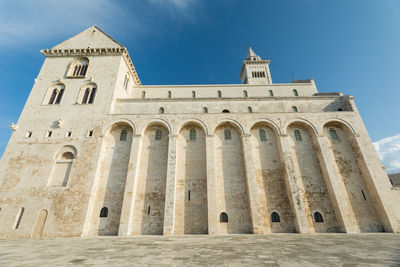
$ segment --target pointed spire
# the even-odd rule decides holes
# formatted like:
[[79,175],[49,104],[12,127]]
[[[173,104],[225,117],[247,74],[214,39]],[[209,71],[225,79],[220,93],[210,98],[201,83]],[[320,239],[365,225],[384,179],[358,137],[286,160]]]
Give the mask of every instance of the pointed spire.
[[255,53],[251,47],[250,45],[248,48],[248,50],[246,60],[261,60],[261,58]]

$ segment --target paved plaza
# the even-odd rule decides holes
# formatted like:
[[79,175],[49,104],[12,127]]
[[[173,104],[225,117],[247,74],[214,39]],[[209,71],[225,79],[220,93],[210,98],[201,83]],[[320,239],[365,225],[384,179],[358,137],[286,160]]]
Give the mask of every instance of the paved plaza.
[[172,237],[156,236],[120,237],[68,238],[16,240],[0,240],[0,266],[101,266],[237,266],[400,266],[400,235],[396,234],[380,233],[382,234],[318,234],[309,235],[291,234],[208,236],[177,236]]

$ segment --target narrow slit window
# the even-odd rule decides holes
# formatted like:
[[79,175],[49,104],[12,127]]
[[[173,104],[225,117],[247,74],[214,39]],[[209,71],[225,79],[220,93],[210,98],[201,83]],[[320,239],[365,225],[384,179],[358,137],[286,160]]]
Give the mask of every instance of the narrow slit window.
[[231,130],[229,129],[225,129],[224,132],[224,139],[227,140],[231,140],[232,139],[231,134]]
[[127,139],[127,134],[128,134],[127,130],[122,130],[124,131],[121,131],[120,137],[120,141],[126,141]]
[[338,141],[339,139],[336,131],[334,130],[336,129],[330,128],[329,131],[330,136],[332,140]]
[[276,212],[272,212],[271,215],[271,221],[274,222],[280,222],[280,218],[278,213]]
[[271,90],[269,90],[269,96],[272,96],[270,97],[274,96],[273,91]]
[[46,137],[50,138],[52,135],[52,131],[50,130],[48,130],[46,134]]
[[266,133],[264,129],[260,129],[259,131],[260,141],[262,142],[266,142],[267,140]]
[[246,98],[248,97],[248,93],[245,89],[243,92],[243,97]]
[[248,106],[250,107],[247,107],[249,113],[252,113],[253,112],[252,107]]
[[100,217],[103,218],[108,217],[108,208],[107,207],[103,207],[100,212]]
[[146,93],[147,92],[143,91],[142,92],[141,98],[144,99],[145,99]]
[[294,130],[294,133],[296,141],[302,141],[302,137],[300,131],[298,130]]
[[17,215],[16,221],[14,227],[14,229],[18,229],[20,225],[24,211],[24,207],[21,207]]
[[189,189],[188,194],[188,199],[190,202],[191,196],[191,191]]
[[168,98],[171,98],[172,96],[172,95],[171,91],[168,91]]
[[316,212],[314,214],[314,222],[318,223],[322,223],[323,222],[323,218],[321,214],[322,213]]
[[208,108],[207,107],[203,107],[203,113],[208,113]]
[[89,130],[88,133],[88,137],[92,137],[93,135],[93,130]]
[[65,136],[70,137],[72,136],[72,131],[67,131],[67,135]]
[[298,112],[298,110],[296,106],[292,106],[292,111],[294,112]]
[[163,107],[162,107],[160,108],[159,109],[159,114],[164,114],[164,110],[165,111]]
[[157,131],[156,129],[155,136],[155,140],[161,140],[162,136],[162,131],[158,129]]
[[150,214],[150,206],[148,206],[147,213],[149,216]]
[[298,96],[298,91],[295,89],[293,89],[293,92],[294,96]]
[[366,200],[366,196],[362,188],[361,190],[362,195],[364,199],[365,200]]
[[194,129],[190,129],[190,134],[189,132],[190,137],[190,141],[196,141],[196,130]]
[[194,91],[192,91],[192,98],[196,98],[196,92]]
[[221,98],[222,96],[222,92],[219,90],[217,93],[218,97]]
[[26,134],[26,138],[31,138],[32,136],[32,131],[28,131]]

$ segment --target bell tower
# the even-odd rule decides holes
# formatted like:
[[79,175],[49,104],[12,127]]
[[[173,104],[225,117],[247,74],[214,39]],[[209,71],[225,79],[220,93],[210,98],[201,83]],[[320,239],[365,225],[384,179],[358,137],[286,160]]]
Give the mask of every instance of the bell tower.
[[270,73],[269,66],[270,60],[264,60],[256,54],[249,45],[248,49],[247,56],[243,61],[243,62],[239,78],[240,78],[243,84],[252,84],[259,85],[268,84],[272,84],[271,74]]

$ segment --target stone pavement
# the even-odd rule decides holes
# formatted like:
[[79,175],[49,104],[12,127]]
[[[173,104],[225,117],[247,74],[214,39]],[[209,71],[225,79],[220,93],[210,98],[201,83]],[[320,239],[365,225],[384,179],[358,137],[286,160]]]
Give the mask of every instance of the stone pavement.
[[69,238],[17,240],[0,240],[0,266],[104,266],[211,266],[316,266],[400,266],[400,234],[378,233],[380,234],[315,234],[311,235],[289,234],[254,235],[198,236],[176,236],[172,237],[154,236],[117,237]]

